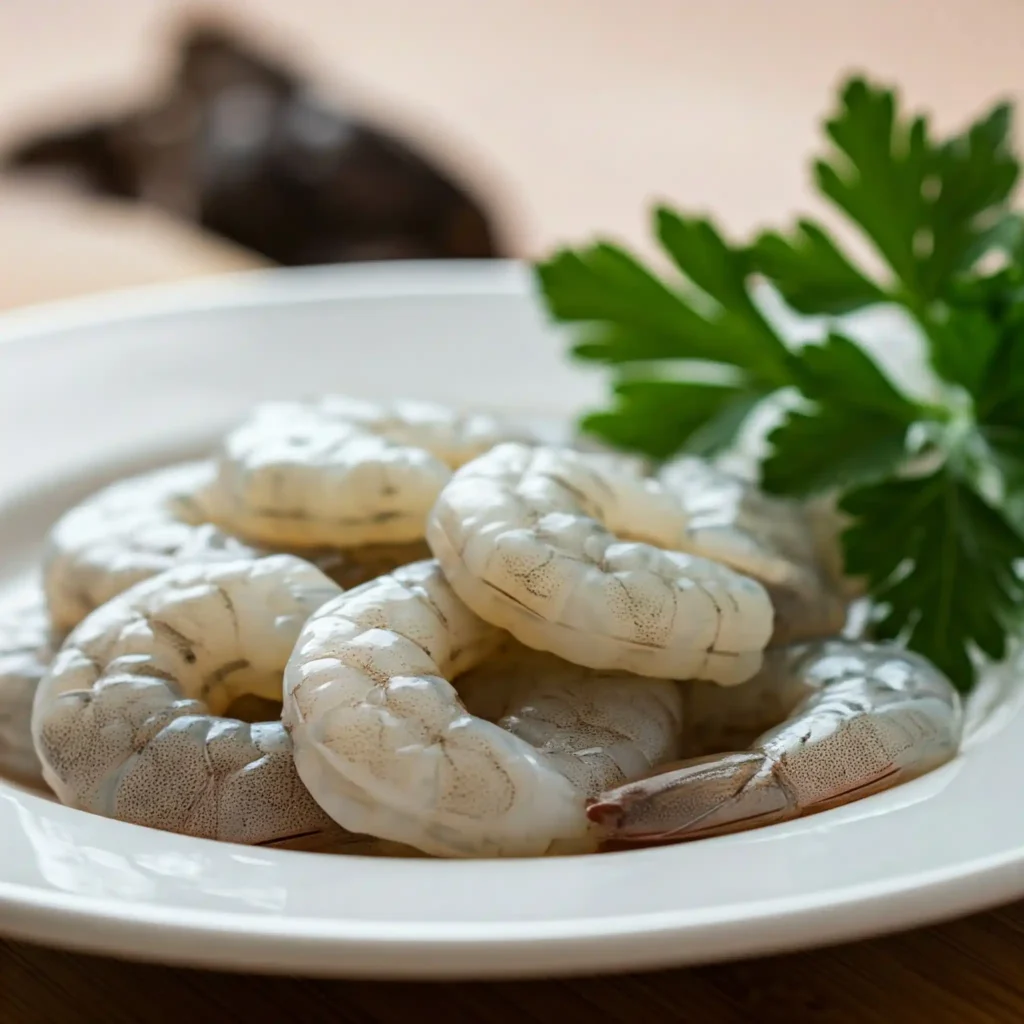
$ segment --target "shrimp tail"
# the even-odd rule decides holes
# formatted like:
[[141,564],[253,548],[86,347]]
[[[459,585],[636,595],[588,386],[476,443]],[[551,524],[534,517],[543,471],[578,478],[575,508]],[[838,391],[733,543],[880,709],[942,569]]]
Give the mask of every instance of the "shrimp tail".
[[645,777],[609,791],[588,803],[587,815],[603,843],[613,848],[692,840],[777,823],[799,815],[798,803],[777,770],[777,761],[760,751],[746,751],[722,755],[713,755],[677,762]]

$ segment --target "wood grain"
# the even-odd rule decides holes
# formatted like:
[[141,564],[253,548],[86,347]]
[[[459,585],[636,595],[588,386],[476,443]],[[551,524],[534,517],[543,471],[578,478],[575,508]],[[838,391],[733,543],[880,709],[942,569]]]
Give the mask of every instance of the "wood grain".
[[812,952],[671,972],[533,982],[423,984],[331,981],[221,974],[125,963],[10,943],[0,944],[0,1019],[6,1024],[160,1024],[174,1022],[294,1021],[300,1024],[370,1024],[427,1020],[532,1024],[683,1021],[698,1024],[875,1024],[996,1024],[1024,1021],[1024,902],[1000,910],[888,938]]

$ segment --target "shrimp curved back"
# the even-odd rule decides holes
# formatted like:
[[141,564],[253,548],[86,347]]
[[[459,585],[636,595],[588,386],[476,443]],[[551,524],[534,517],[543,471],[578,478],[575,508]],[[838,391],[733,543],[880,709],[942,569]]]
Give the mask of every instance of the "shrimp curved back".
[[578,839],[587,833],[582,794],[528,742],[468,712],[450,681],[495,651],[505,635],[476,617],[453,593],[435,561],[409,565],[334,599],[316,612],[305,626],[286,669],[284,720],[293,738],[298,772],[319,803],[346,829],[404,843],[441,857],[541,855],[562,841]]
[[[510,639],[496,655],[456,680],[456,688],[470,713],[491,721],[531,744],[589,797],[644,774],[679,755],[683,713],[680,687],[668,680],[641,679],[620,673],[592,671],[542,652],[531,651]],[[732,688],[714,687],[729,693]]]
[[681,549],[718,561],[763,583],[776,610],[772,646],[781,646],[839,634],[847,616],[846,598],[830,574],[834,563],[824,564],[824,540],[809,509],[799,502],[762,493],[753,483],[719,469],[701,459],[689,456],[670,461],[659,473],[659,480],[680,503],[687,520],[678,543]]
[[217,716],[237,697],[247,693],[273,700],[280,698],[284,665],[307,617],[340,590],[312,565],[292,556],[283,555],[230,562],[182,565],[134,586],[91,613],[67,638],[37,690],[32,717],[33,740],[48,783],[64,804],[113,818],[190,835],[244,843],[264,842],[325,827],[329,821],[302,785],[294,769],[291,743],[279,721],[253,724]]
[[221,561],[254,556],[260,553],[210,523],[204,495],[213,481],[213,463],[195,461],[156,470],[109,485],[63,515],[49,533],[44,560],[44,590],[55,630],[68,632],[93,610],[131,586],[186,561],[199,562]]
[[428,521],[427,541],[455,591],[478,615],[510,632],[523,644],[589,668],[625,671],[656,678],[705,678],[730,686],[756,673],[773,628],[774,611],[763,585],[716,562],[674,550],[687,522],[679,504],[657,481],[615,469],[609,461],[568,449],[502,444],[460,469],[441,493]]
[[429,403],[400,401],[384,405],[329,395],[315,402],[273,402],[260,405],[224,439],[217,457],[218,469],[217,492],[218,521],[233,531],[258,543],[282,547],[315,543],[349,549],[368,544],[407,544],[422,539],[427,512],[453,470],[511,433],[491,417],[461,414]]

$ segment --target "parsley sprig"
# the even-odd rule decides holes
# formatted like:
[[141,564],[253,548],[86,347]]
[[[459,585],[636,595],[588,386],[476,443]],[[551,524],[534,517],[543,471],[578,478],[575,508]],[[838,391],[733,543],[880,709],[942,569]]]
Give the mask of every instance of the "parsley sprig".
[[[1024,592],[1017,569],[1024,553],[1024,224],[1009,206],[1020,168],[1010,146],[1011,108],[1002,102],[959,134],[939,139],[926,117],[901,111],[895,91],[856,77],[843,84],[836,111],[824,122],[830,149],[812,165],[817,189],[872,246],[883,272],[863,270],[825,227],[807,218],[739,245],[726,239],[710,219],[658,206],[652,229],[677,273],[663,277],[608,240],[559,251],[536,267],[540,288],[553,318],[576,326],[574,357],[612,368],[612,404],[583,418],[581,428],[615,446],[663,460],[683,450],[711,456],[731,446],[752,412],[766,400],[789,396],[760,467],[762,485],[773,493],[807,496],[833,492],[853,523],[843,536],[847,572],[867,580],[877,612],[874,633],[901,640],[932,659],[965,691],[974,684],[978,653],[998,660],[1024,611]],[[937,386],[927,399],[906,393],[834,319],[878,304],[900,306],[920,331],[925,368]],[[757,283],[766,281],[796,313],[826,317],[832,325],[823,342],[797,346],[787,341],[758,300]]]

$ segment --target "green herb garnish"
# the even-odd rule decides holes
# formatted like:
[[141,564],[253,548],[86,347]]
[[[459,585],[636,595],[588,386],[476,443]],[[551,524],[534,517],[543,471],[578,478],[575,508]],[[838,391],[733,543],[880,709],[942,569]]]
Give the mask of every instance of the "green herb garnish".
[[[882,274],[862,269],[822,225],[803,219],[788,231],[762,233],[747,244],[732,244],[708,218],[656,207],[653,231],[678,274],[664,278],[609,241],[560,251],[536,267],[542,292],[554,319],[579,326],[573,352],[578,359],[614,367],[613,403],[583,418],[581,429],[619,448],[662,459],[684,451],[713,455],[732,445],[751,412],[767,399],[788,397],[760,468],[762,486],[774,493],[804,496],[837,491],[840,507],[855,520],[843,537],[847,571],[866,580],[879,613],[875,635],[906,640],[968,691],[975,681],[974,651],[999,659],[1024,609],[1024,591],[1016,567],[1024,557],[1024,229],[1009,204],[1020,168],[1009,144],[1011,108],[1001,103],[961,134],[938,140],[926,118],[901,112],[894,91],[855,78],[843,85],[837,112],[824,123],[831,151],[813,165],[817,188],[860,232],[880,259]],[[833,317],[880,304],[900,306],[920,330],[927,395],[911,395],[887,375],[866,350],[834,326],[823,342],[798,346],[786,341],[758,298],[757,282],[765,281],[798,313]]]

